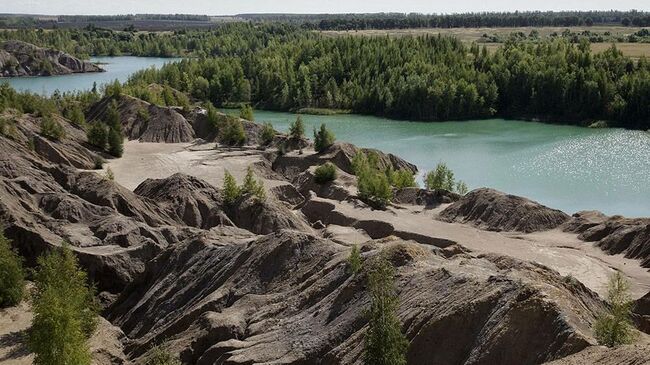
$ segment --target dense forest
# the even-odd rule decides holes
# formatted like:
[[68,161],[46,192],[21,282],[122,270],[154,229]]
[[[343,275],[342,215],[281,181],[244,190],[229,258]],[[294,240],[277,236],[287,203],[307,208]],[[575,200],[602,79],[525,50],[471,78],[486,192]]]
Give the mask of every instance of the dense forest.
[[296,111],[307,108],[339,109],[403,119],[427,121],[454,120],[498,117],[537,119],[585,125],[601,120],[629,128],[650,129],[650,64],[643,58],[635,62],[613,47],[602,54],[593,54],[586,38],[576,44],[561,38],[543,39],[533,42],[511,38],[493,54],[476,44],[466,45],[456,38],[432,35],[415,37],[359,37],[349,36],[329,37],[281,23],[232,23],[210,31],[179,31],[171,33],[142,33],[116,32],[98,29],[76,30],[0,32],[0,39],[12,37],[78,54],[196,55],[158,70],[144,70],[134,75],[125,88],[127,93],[152,101],[160,98],[151,96],[148,85],[157,83],[185,92],[195,101],[224,106],[247,102],[259,108]]
[[519,118],[534,118],[578,124],[588,124],[596,120],[607,120],[627,128],[650,128],[650,65],[644,58],[635,63],[613,47],[602,54],[593,55],[586,40],[576,46],[564,40],[552,40],[536,43],[508,42],[493,55],[475,44],[468,47],[454,37],[423,36],[398,38],[378,37],[310,37],[300,38],[255,51],[221,57],[185,60],[158,70],[144,70],[133,76],[128,85],[134,92],[151,83],[165,84],[189,94],[194,99],[224,105],[240,102],[249,102],[261,108],[281,110],[298,110],[304,108],[348,109],[358,113],[383,115],[395,118],[430,121],[471,119],[497,116]]

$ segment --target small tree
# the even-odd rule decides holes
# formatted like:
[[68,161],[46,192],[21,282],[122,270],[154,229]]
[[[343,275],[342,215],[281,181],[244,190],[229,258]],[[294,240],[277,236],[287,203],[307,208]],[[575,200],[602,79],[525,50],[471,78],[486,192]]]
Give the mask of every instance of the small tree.
[[230,172],[226,170],[225,172],[223,185],[224,201],[228,206],[234,204],[237,199],[241,196],[241,192],[234,177]]
[[103,150],[105,149],[108,142],[108,133],[106,127],[103,123],[99,122],[93,122],[87,131],[87,138],[89,143]]
[[360,151],[355,156],[351,162],[357,178],[357,188],[359,192],[359,197],[364,201],[375,208],[384,209],[388,203],[392,200],[393,194],[387,175],[387,174],[377,169],[377,164],[374,157],[369,158],[366,154]]
[[2,230],[0,230],[0,308],[5,307],[14,306],[20,303],[23,297],[24,291],[24,273],[22,265],[22,258],[11,248],[10,241],[6,239]]
[[431,171],[426,174],[424,178],[425,187],[430,190],[441,189],[452,192],[456,192],[462,195],[466,194],[468,189],[466,184],[461,181],[456,181],[453,171],[444,163],[439,163],[434,171]]
[[330,162],[328,162],[315,169],[314,175],[314,179],[317,184],[324,184],[328,182],[336,179],[337,175],[337,171],[335,165]]
[[243,145],[246,141],[246,134],[241,120],[234,118],[229,118],[225,128],[223,132],[222,139],[226,144],[233,146],[238,146]]
[[244,179],[241,189],[242,194],[250,194],[256,197],[260,200],[264,200],[266,197],[266,195],[263,184],[255,179],[255,175],[250,165],[247,170],[247,173]]
[[291,124],[289,130],[289,134],[290,138],[295,139],[301,139],[304,137],[305,129],[303,121],[301,116],[299,114],[296,120],[296,121]]
[[121,130],[111,127],[110,126],[108,136],[108,148],[109,146],[108,152],[112,155],[116,157],[121,157],[123,154],[123,142],[124,142]]
[[85,116],[81,108],[78,104],[74,104],[66,113],[66,117],[74,124],[78,126],[84,126],[85,124]]
[[595,336],[600,344],[610,347],[631,343],[635,340],[636,334],[634,327],[631,321],[632,308],[633,302],[629,294],[629,283],[618,270],[610,279],[608,286],[608,291],[607,300],[610,307],[610,311],[598,317],[594,327]]
[[247,104],[247,105],[242,106],[240,109],[240,118],[251,121],[254,121],[254,115],[253,110],[251,106]]
[[417,186],[414,175],[411,171],[405,169],[401,169],[396,171],[390,170],[388,174],[389,179],[391,185],[398,189],[401,189],[411,187],[415,187]]
[[358,245],[353,245],[351,250],[350,255],[348,258],[348,264],[350,271],[352,274],[356,274],[361,271],[362,267],[362,260],[360,252]]
[[88,285],[86,273],[78,267],[77,259],[65,242],[62,247],[54,250],[49,254],[38,259],[38,267],[35,273],[35,291],[33,299],[34,318],[30,332],[29,345],[35,356],[34,365],[56,365],[65,364],[86,365],[90,364],[91,358],[87,342],[96,328],[98,307],[94,299],[94,289]]
[[120,115],[117,104],[115,100],[113,100],[107,109],[106,116],[105,120],[107,125],[111,128],[116,129],[121,129]]
[[41,134],[49,138],[57,141],[64,137],[65,137],[65,130],[63,126],[50,115],[43,116],[41,123]]
[[260,136],[261,145],[263,146],[267,146],[271,144],[276,134],[276,132],[273,127],[271,123],[264,123]]
[[408,341],[402,333],[400,322],[396,315],[399,303],[394,287],[394,270],[389,261],[381,257],[376,259],[369,271],[368,277],[371,300],[371,306],[368,313],[369,323],[365,338],[365,347],[363,356],[364,364],[369,365],[406,365],[406,353],[408,349]]
[[321,124],[319,131],[314,130],[314,147],[316,152],[320,153],[324,151],[334,143],[335,137],[333,133],[328,129],[327,129],[325,124]]
[[122,86],[120,82],[116,79],[111,83],[105,86],[105,95],[111,97],[116,98],[122,95]]
[[108,166],[105,175],[106,179],[111,180],[109,181],[113,181],[115,180],[115,176],[111,168],[109,167]]

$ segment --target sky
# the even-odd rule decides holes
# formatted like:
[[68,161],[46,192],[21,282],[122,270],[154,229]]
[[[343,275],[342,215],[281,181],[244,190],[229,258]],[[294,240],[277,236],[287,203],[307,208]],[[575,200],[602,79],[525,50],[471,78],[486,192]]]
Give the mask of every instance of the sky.
[[93,1],[74,0],[0,0],[0,13],[19,13],[59,15],[96,14],[121,14],[148,13],[169,14],[173,13],[219,15],[229,15],[245,13],[357,13],[390,12],[451,13],[466,12],[532,10],[628,10],[633,9],[650,11],[650,0],[581,0],[577,1],[565,0],[467,0],[463,1],[417,0],[237,0],[110,0]]

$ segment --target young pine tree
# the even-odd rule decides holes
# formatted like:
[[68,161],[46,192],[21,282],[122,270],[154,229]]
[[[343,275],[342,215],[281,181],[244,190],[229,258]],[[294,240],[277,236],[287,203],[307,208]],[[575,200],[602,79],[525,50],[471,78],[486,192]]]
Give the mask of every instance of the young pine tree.
[[348,258],[348,265],[349,269],[352,274],[356,274],[360,272],[362,268],[362,259],[360,251],[358,245],[354,245],[351,250],[350,255]]
[[122,157],[123,153],[123,137],[121,132],[121,128],[117,129],[110,126],[108,134],[108,152],[113,156],[118,157]]
[[18,305],[23,298],[24,290],[24,274],[21,257],[11,248],[10,241],[6,239],[2,230],[0,230],[0,308]]
[[260,142],[262,146],[267,146],[271,144],[276,134],[276,132],[273,127],[271,123],[264,123],[261,134],[260,135]]
[[87,131],[87,138],[89,143],[103,150],[105,149],[108,142],[108,134],[107,129],[104,123],[98,122],[93,122],[90,126]]
[[251,167],[249,166],[240,191],[244,194],[250,194],[256,197],[260,200],[264,200],[266,197],[266,195],[263,184],[255,179],[254,173]]
[[34,317],[29,336],[30,348],[35,355],[34,365],[58,365],[65,364],[86,365],[90,364],[91,357],[87,342],[96,328],[98,308],[94,298],[94,288],[88,284],[86,273],[79,268],[77,260],[70,248],[65,242],[62,247],[55,249],[50,253],[38,259],[38,267],[34,275],[35,283],[35,291],[33,299],[33,305]]
[[289,134],[290,138],[295,139],[302,139],[304,136],[305,131],[305,127],[301,116],[299,114],[295,122],[291,123],[289,130]]
[[400,322],[396,314],[399,304],[394,285],[394,270],[389,261],[384,258],[377,258],[370,269],[368,275],[369,287],[371,299],[371,307],[368,313],[369,319],[369,326],[365,338],[365,347],[363,357],[364,365],[406,365],[406,353],[408,349],[408,341],[402,333]]
[[333,133],[328,129],[327,129],[325,124],[323,123],[318,131],[314,130],[314,147],[316,152],[320,153],[324,151],[334,143],[335,137]]
[[253,110],[251,106],[247,104],[247,105],[242,106],[240,110],[240,118],[251,121],[254,121],[254,115]]
[[237,199],[241,196],[241,192],[234,177],[230,172],[226,170],[225,172],[223,185],[224,201],[228,206],[234,204]]
[[601,345],[612,347],[624,344],[628,344],[634,341],[636,333],[631,320],[632,308],[633,302],[629,294],[629,283],[618,270],[610,279],[608,287],[608,293],[607,300],[610,306],[610,311],[601,315],[597,320],[594,327],[595,337]]

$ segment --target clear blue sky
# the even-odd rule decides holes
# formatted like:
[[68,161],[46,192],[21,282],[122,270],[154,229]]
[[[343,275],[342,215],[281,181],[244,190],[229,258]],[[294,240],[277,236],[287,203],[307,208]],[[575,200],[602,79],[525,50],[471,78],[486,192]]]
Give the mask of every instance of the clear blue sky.
[[120,14],[143,13],[173,13],[223,15],[242,13],[337,13],[360,12],[393,12],[452,13],[463,12],[532,10],[628,10],[633,9],[650,11],[650,0],[580,0],[576,1],[564,0],[448,0],[442,1],[436,0],[305,0],[136,0],[1,0],[0,13],[59,14]]

